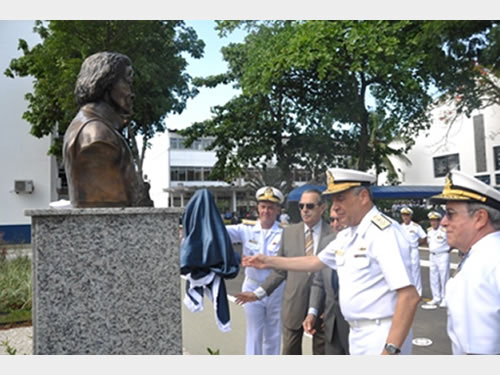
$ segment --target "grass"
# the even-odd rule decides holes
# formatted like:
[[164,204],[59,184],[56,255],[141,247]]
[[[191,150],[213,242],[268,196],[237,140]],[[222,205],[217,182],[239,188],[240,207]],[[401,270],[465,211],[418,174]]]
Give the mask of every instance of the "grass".
[[32,286],[31,259],[26,256],[8,260],[0,257],[0,324],[12,323],[31,320],[32,298]]

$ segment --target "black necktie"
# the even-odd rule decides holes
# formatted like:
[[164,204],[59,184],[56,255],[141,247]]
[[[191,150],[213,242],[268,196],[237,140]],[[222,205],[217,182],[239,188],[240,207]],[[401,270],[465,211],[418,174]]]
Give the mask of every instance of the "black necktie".
[[332,269],[332,275],[331,282],[334,292],[335,296],[338,297],[339,285],[338,277],[337,272],[336,270]]

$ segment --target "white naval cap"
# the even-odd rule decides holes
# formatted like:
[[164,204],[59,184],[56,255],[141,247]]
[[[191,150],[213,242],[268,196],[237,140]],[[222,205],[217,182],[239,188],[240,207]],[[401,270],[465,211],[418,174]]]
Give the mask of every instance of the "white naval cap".
[[269,186],[267,186],[260,188],[256,193],[256,197],[257,201],[267,201],[275,203],[282,204],[284,200],[284,197],[281,191],[273,187]]
[[329,168],[326,173],[327,177],[327,189],[323,193],[323,195],[330,195],[339,193],[347,190],[354,187],[363,186],[367,186],[372,184],[376,181],[376,177],[369,173],[356,170],[349,169],[335,168]]
[[482,203],[498,210],[500,210],[500,192],[474,177],[457,170],[453,170],[448,173],[445,180],[445,184],[442,193],[431,197],[431,202],[439,204],[445,203],[448,201],[461,201],[467,203]]
[[400,211],[401,214],[404,214],[413,215],[413,211],[410,207],[404,206],[406,207],[403,207]]
[[430,220],[439,220],[443,217],[442,216],[439,212],[435,211],[432,211],[427,214],[429,215],[427,215]]

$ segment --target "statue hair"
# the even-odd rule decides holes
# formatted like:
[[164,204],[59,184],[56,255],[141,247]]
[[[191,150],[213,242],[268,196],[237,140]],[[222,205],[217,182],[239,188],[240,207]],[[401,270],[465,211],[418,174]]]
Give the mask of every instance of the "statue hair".
[[98,52],[86,58],[82,64],[75,86],[75,93],[78,104],[81,105],[91,102],[96,102],[101,100],[106,92],[115,84],[122,75],[125,67],[132,65],[130,59],[125,55],[113,52]]

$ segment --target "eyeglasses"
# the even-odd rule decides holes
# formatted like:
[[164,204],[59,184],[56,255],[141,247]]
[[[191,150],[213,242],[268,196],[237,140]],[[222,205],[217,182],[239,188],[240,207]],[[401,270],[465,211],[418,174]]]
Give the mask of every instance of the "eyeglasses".
[[331,223],[332,223],[336,221],[339,221],[339,218],[331,217],[329,219],[330,224]]
[[314,209],[317,205],[318,204],[313,203],[309,203],[303,204],[305,203],[299,203],[298,205],[301,211],[302,209],[303,211],[304,207],[305,207],[310,210]]
[[[453,220],[453,216],[454,217],[458,214],[460,214],[460,212],[458,212],[452,209],[446,209],[444,215],[449,221]],[[461,213],[467,213],[470,217],[476,212],[480,209],[478,208],[474,208],[476,209],[468,209]]]

